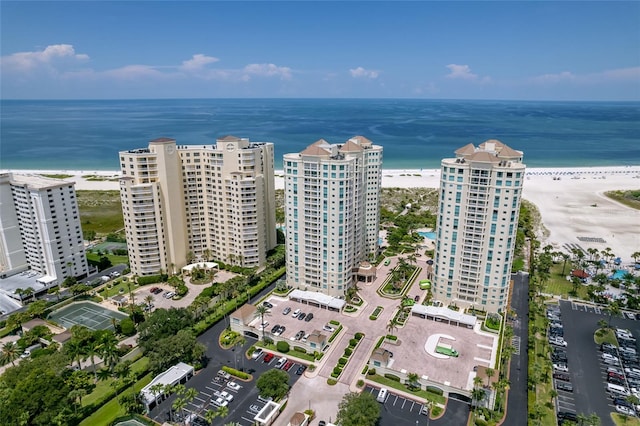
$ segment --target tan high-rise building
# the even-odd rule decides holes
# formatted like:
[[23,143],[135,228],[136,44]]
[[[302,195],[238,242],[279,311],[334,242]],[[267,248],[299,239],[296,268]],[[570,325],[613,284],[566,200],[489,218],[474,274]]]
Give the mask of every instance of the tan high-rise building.
[[287,284],[297,289],[321,292],[334,297],[341,297],[352,284],[361,262],[369,260],[376,255],[378,244],[379,220],[379,200],[381,180],[382,155],[383,149],[362,136],[356,136],[341,144],[331,144],[321,138],[301,152],[284,155],[283,163],[285,179],[285,207],[287,242]]
[[442,159],[435,258],[434,263],[434,297],[445,303],[454,303],[460,307],[474,307],[491,312],[503,311],[508,306],[510,281],[525,171],[522,152],[515,150],[496,140],[488,140],[476,147],[469,144],[455,151],[455,158]]
[[120,181],[123,212],[132,272],[139,275],[157,274],[161,271],[176,272],[191,259],[206,260],[212,259],[247,267],[265,264],[267,252],[276,246],[274,169],[274,152],[272,143],[254,143],[245,138],[228,136],[211,145],[177,145],[174,139],[162,138],[151,141],[147,148],[119,152],[123,176]]
[[54,179],[36,175],[27,175],[4,173],[0,175],[0,276],[7,277],[22,271],[30,270],[41,276],[36,280],[48,288],[61,283],[68,277],[85,277],[89,272],[83,241],[83,237],[74,184],[60,179]]

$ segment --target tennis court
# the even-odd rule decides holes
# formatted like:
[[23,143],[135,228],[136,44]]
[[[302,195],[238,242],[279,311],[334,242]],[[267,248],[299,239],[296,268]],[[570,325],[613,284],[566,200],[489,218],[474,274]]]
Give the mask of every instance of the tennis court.
[[80,302],[75,302],[51,313],[48,318],[68,329],[77,324],[82,325],[92,330],[98,330],[113,329],[113,325],[112,318],[120,321],[128,316],[126,314],[105,308],[93,302],[85,301]]

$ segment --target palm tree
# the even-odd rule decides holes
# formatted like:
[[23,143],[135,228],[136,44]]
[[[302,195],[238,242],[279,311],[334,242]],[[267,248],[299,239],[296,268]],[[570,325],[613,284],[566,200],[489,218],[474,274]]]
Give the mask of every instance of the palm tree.
[[15,342],[8,342],[3,345],[2,350],[2,358],[5,363],[11,362],[14,367],[15,365],[15,361],[19,356],[19,350]]
[[185,398],[181,397],[177,397],[174,401],[172,405],[172,408],[176,411],[181,413],[182,417],[183,418],[184,418],[183,411],[187,404],[187,402]]
[[218,415],[217,411],[212,410],[208,410],[204,413],[204,417],[206,421],[210,424],[212,424],[214,419],[218,416]]
[[411,373],[407,374],[407,383],[408,387],[412,390],[417,388],[419,385],[418,381],[419,377],[417,373]]
[[396,329],[397,331],[397,326],[398,324],[394,317],[389,320],[389,322],[387,325],[387,330],[391,336]]
[[154,297],[151,295],[147,295],[146,297],[145,295],[144,301],[146,304],[149,310],[149,312],[151,311],[151,307],[154,300]]
[[221,418],[227,417],[229,415],[229,411],[228,407],[224,406],[221,406],[217,408],[216,413],[217,411],[217,416]]
[[108,368],[104,367],[100,369],[96,372],[96,377],[98,381],[105,381],[112,377],[112,371]]
[[109,369],[113,369],[114,366],[118,363],[119,359],[117,344],[118,342],[113,332],[103,332],[100,338],[99,353],[102,358],[104,363]]
[[162,394],[165,386],[164,385],[160,383],[156,383],[149,388],[150,392],[154,395],[154,400],[157,404],[158,399],[158,396]]
[[261,324],[263,341],[265,341],[265,334],[264,319],[264,315],[270,313],[270,309],[265,306],[261,304],[257,306],[256,311],[256,315],[261,317]]
[[495,370],[494,369],[489,367],[485,369],[485,372],[487,376],[487,382],[486,386],[489,387],[493,376],[495,374]]
[[613,316],[619,316],[621,313],[621,308],[618,301],[615,301],[610,303],[607,309],[607,310],[609,314],[609,328],[611,328],[611,320]]

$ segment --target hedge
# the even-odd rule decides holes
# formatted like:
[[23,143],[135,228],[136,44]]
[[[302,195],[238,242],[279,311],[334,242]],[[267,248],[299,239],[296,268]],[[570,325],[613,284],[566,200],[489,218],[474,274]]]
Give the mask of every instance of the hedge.
[[276,345],[276,348],[278,352],[285,353],[289,352],[290,348],[289,344],[285,341],[278,341]]
[[241,379],[248,380],[250,377],[250,375],[246,373],[227,366],[222,366],[222,370],[232,375]]
[[338,321],[334,320],[330,320],[329,323],[330,324],[337,326],[341,325],[340,324]]
[[144,276],[138,277],[137,282],[137,284],[141,286],[144,285],[152,284],[161,282],[165,282],[168,278],[169,277],[165,274],[160,274],[162,275],[154,275]]
[[336,337],[342,329],[343,328],[341,324],[334,332],[330,338],[329,337],[328,343],[331,343]]
[[399,382],[401,381],[399,377],[389,373],[386,373],[384,376],[384,377],[389,379],[392,380]]
[[343,357],[340,357],[338,361],[338,365],[342,367],[347,364],[347,358]]
[[345,356],[349,356],[353,353],[353,349],[349,348],[345,348],[345,353],[344,351]]
[[299,352],[306,354],[307,352],[308,351],[304,348],[298,346],[294,346],[293,349],[294,351]]

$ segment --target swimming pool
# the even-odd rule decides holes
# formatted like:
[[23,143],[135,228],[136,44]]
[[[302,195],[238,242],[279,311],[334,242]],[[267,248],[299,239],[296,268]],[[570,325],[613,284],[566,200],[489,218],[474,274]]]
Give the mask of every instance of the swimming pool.
[[436,238],[436,233],[434,232],[429,232],[421,231],[417,233],[423,237],[433,240],[437,239]]
[[626,271],[622,270],[615,270],[615,272],[609,277],[612,279],[622,280],[626,273]]

